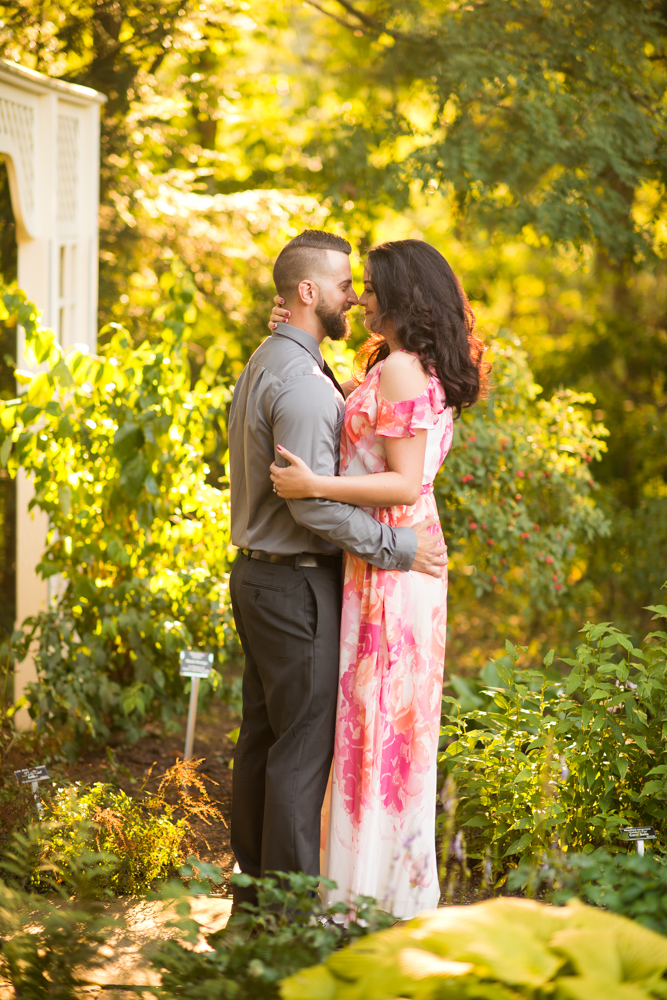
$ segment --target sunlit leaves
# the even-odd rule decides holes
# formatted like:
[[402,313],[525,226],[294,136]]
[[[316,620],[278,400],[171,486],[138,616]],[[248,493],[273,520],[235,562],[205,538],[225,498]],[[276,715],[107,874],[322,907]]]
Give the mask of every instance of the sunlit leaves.
[[605,448],[603,428],[591,424],[580,407],[590,400],[585,396],[562,391],[548,400],[536,399],[540,387],[534,384],[523,352],[509,339],[494,344],[493,390],[488,400],[465,414],[457,425],[453,447],[435,485],[455,577],[468,576],[478,595],[495,587],[510,586],[521,590],[535,607],[545,609],[563,595],[582,543],[605,535],[609,528],[594,502],[589,462],[599,457]]
[[[602,8],[592,3],[544,5],[536,0],[513,2],[511,29],[504,0],[463,6],[437,5],[427,1],[329,5],[325,9],[339,18],[327,28],[348,58],[348,88],[366,96],[365,107],[351,128],[344,123],[322,134],[319,150],[332,190],[348,169],[360,198],[371,199],[372,187],[405,192],[413,182],[451,187],[461,209],[507,232],[531,226],[554,241],[580,245],[595,242],[616,259],[651,256],[661,207],[642,200],[642,212],[633,218],[633,199],[647,181],[663,182],[667,166],[663,55],[667,26],[661,9],[652,4],[610,0]],[[369,167],[378,149],[385,149],[383,176]],[[409,105],[420,102],[428,121],[410,114]],[[395,42],[390,48],[371,44],[389,35]],[[361,33],[357,24],[366,17]]]
[[521,667],[524,650],[509,646],[508,655],[487,665],[478,682],[467,682],[478,705],[459,708],[448,698],[443,706],[443,736],[447,746],[441,757],[442,768],[457,783],[459,800],[456,823],[467,832],[469,858],[489,857],[498,875],[506,868],[505,860],[520,852],[527,861],[556,844],[567,850],[587,850],[605,843],[614,849],[622,826],[654,825],[661,831],[667,819],[664,803],[667,786],[663,724],[667,702],[667,644],[664,636],[648,636],[642,648],[637,650],[627,636],[607,622],[583,627],[584,639],[573,657],[560,660],[572,668],[567,682],[545,662],[545,671]]
[[[230,393],[223,383],[211,388],[200,379],[193,390],[185,343],[193,297],[189,288],[173,287],[163,338],[136,346],[122,327],[110,328],[107,345],[97,357],[75,349],[56,351],[51,367],[30,378],[27,390],[19,399],[0,403],[0,457],[13,475],[21,468],[34,481],[34,504],[49,514],[50,534],[40,567],[44,576],[61,576],[64,589],[58,605],[25,624],[26,636],[13,655],[24,655],[31,638],[36,640],[40,682],[32,691],[32,709],[40,726],[54,726],[69,732],[71,751],[84,734],[104,740],[113,726],[136,738],[144,720],[159,715],[169,726],[182,706],[183,685],[178,676],[178,651],[186,645],[207,645],[223,660],[237,648],[225,595],[230,547],[227,494],[207,484],[204,451],[208,427],[223,420]],[[27,345],[36,352],[54,341],[33,316],[26,328]],[[5,306],[17,310],[23,299],[4,295]],[[213,673],[212,684],[220,683],[220,673]]]

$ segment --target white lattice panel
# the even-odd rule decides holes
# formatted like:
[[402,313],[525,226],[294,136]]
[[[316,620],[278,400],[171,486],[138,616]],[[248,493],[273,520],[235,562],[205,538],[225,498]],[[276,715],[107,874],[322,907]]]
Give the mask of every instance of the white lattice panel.
[[78,118],[62,115],[58,115],[57,144],[57,222],[76,222],[77,213],[78,171]]
[[21,171],[25,196],[25,210],[29,215],[34,211],[34,113],[31,107],[0,97],[0,131],[10,137],[17,146],[19,154],[19,163],[15,164],[16,168]]

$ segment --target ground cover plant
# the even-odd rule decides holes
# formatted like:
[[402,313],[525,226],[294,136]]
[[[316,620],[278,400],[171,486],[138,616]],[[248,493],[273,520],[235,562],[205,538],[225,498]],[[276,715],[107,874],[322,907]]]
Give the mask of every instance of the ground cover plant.
[[[0,856],[0,978],[10,981],[16,996],[29,1000],[75,1000],[90,971],[104,962],[104,955],[99,950],[118,921],[105,914],[103,904],[106,893],[100,891],[99,878],[113,869],[114,858],[105,853],[88,850],[83,843],[79,852],[64,863],[55,855],[44,860],[42,839],[47,830],[37,825],[28,829],[25,834],[16,834]],[[28,891],[32,873],[36,873],[45,892]]]
[[[518,859],[539,859],[551,845],[575,852],[605,845],[618,845],[620,827],[650,824],[664,830],[667,765],[665,742],[667,683],[667,633],[659,629],[649,634],[640,648],[608,622],[582,628],[585,640],[564,663],[570,668],[567,677],[554,669],[553,651],[547,655],[542,671],[520,666],[525,649],[507,645],[507,655],[488,666],[478,688],[458,678],[453,681],[467,702],[462,705],[452,695],[444,698],[443,739],[448,743],[440,758],[443,774],[455,784],[459,801],[452,797],[440,823],[460,828],[467,841],[468,856],[478,864],[489,864],[497,879]],[[653,605],[654,618],[667,618],[667,606]]]
[[283,1000],[388,1000],[403,998],[418,1000],[536,1000],[553,994],[565,1000],[631,1000],[667,996],[667,939],[629,920],[576,902],[559,909],[528,900],[507,899],[490,901],[466,907],[447,907],[417,917],[398,927],[374,934],[329,957],[326,962],[285,979],[280,988]]
[[641,856],[635,852],[612,854],[603,849],[585,854],[575,854],[552,851],[546,852],[539,864],[524,861],[510,873],[507,882],[508,890],[544,894],[556,905],[562,905],[574,897],[630,918],[662,934],[667,935],[667,866],[664,857],[647,853]]
[[[181,997],[190,1000],[207,1000],[212,997],[233,1000],[278,999],[280,981],[297,970],[322,962],[333,950],[393,923],[395,919],[378,910],[371,899],[360,898],[353,909],[342,904],[324,907],[319,898],[320,880],[300,873],[289,873],[257,879],[244,875],[234,875],[235,884],[257,887],[258,905],[245,904],[245,912],[234,916],[223,930],[203,935],[211,950],[194,952],[177,940],[167,941],[151,954],[151,963],[161,974],[162,988],[166,997]],[[189,897],[210,891],[208,880],[214,884],[220,881],[220,869],[191,859],[190,865],[182,869],[182,874],[192,879],[186,887],[174,881],[161,889],[160,898],[175,901],[180,914],[179,926],[186,942],[195,943],[203,929],[190,917]],[[351,916],[347,928],[342,928],[343,918]]]
[[115,857],[115,863],[97,877],[101,889],[111,890],[114,895],[132,895],[146,892],[160,879],[164,879],[176,872],[193,846],[192,819],[198,818],[207,824],[225,822],[221,812],[211,799],[198,767],[203,761],[186,760],[178,762],[163,775],[155,792],[149,793],[144,784],[130,795],[117,786],[101,782],[85,785],[79,782],[58,787],[44,802],[42,818],[49,832],[42,839],[42,859],[57,857],[62,864],[71,864],[94,849]]

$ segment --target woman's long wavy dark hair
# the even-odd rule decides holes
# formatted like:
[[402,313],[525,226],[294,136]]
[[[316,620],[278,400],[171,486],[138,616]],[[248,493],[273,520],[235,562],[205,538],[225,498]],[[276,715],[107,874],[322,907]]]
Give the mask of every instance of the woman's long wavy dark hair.
[[383,243],[369,252],[368,265],[379,311],[372,324],[374,332],[357,355],[356,366],[364,378],[373,366],[389,354],[389,347],[381,332],[386,322],[391,324],[396,338],[404,349],[419,356],[424,368],[439,379],[445,392],[447,405],[453,408],[458,418],[463,408],[472,406],[485,391],[490,366],[484,362],[484,343],[474,333],[475,317],[461,284],[445,259],[436,249],[422,241],[409,239]]

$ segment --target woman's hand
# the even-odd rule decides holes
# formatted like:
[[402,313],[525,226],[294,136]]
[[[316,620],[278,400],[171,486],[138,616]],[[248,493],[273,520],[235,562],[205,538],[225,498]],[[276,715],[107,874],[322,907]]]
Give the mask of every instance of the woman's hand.
[[284,300],[280,296],[276,295],[273,300],[275,304],[272,311],[268,325],[271,330],[275,330],[279,322],[287,323],[291,314],[290,311],[284,308]]
[[270,465],[271,479],[274,484],[275,490],[280,497],[286,499],[294,499],[317,496],[316,487],[318,478],[307,465],[304,461],[278,444],[277,449],[282,457],[289,461],[290,465],[286,467],[280,467],[275,462]]

